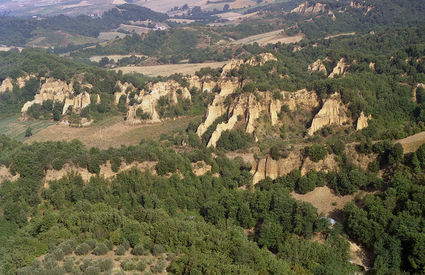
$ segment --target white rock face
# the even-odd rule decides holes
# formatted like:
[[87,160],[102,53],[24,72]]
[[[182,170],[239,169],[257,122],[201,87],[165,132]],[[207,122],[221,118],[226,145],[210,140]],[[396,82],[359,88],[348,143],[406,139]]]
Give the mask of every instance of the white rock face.
[[367,116],[366,117],[363,111],[362,111],[357,121],[356,128],[356,130],[361,130],[368,127],[368,121],[372,119],[372,117],[371,115]]
[[341,59],[340,59],[336,66],[334,68],[330,75],[327,77],[332,78],[333,78],[338,75],[345,75],[349,67],[349,65],[345,59],[343,58]]
[[311,5],[306,1],[295,8],[290,12],[295,13],[296,13],[304,15],[313,15],[318,14],[325,11],[326,5],[327,4],[317,3]]
[[339,94],[335,94],[328,98],[324,103],[321,109],[315,116],[313,119],[312,124],[308,132],[309,135],[312,135],[319,130],[326,126],[333,125],[342,125],[349,120],[346,114],[346,108],[343,104],[340,98]]

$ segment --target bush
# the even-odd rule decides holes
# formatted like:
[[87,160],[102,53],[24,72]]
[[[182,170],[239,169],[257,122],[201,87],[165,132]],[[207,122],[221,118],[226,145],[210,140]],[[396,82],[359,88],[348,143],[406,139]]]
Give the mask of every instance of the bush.
[[307,151],[308,155],[312,161],[317,162],[323,159],[327,155],[327,151],[326,148],[318,144],[313,144],[312,146],[307,148]]
[[246,133],[241,130],[227,130],[222,133],[222,134],[220,138],[217,142],[217,148],[222,149],[228,150],[232,150],[232,151],[244,148],[249,144],[247,143],[253,142],[253,137],[250,135]]
[[65,255],[61,248],[58,248],[53,251],[53,255],[54,255],[57,261],[59,261],[63,260],[63,259]]
[[85,243],[89,245],[90,249],[91,250],[95,248],[97,243],[96,240],[92,239],[88,239],[90,240],[86,240]]
[[165,260],[161,259],[153,266],[151,266],[151,269],[152,273],[156,274],[157,273],[162,273],[164,270],[166,266],[166,264]]
[[165,250],[164,246],[159,244],[155,244],[152,249],[152,253],[155,257],[156,256],[165,252]]
[[97,245],[93,251],[93,254],[98,255],[103,255],[107,254],[107,253],[109,250],[107,246],[103,243],[99,243],[101,244],[97,244]]
[[144,248],[142,244],[137,244],[133,249],[132,254],[138,256],[143,255],[144,251]]
[[110,271],[113,268],[114,264],[112,260],[113,259],[107,258],[105,259],[101,259],[96,262],[96,264],[100,269],[101,273],[102,272]]
[[97,275],[101,273],[101,269],[97,266],[90,266],[85,270],[84,275]]
[[115,254],[119,256],[121,256],[125,254],[126,250],[124,246],[123,245],[119,245],[116,250]]
[[74,261],[73,258],[66,258],[64,261],[64,262],[63,266],[66,272],[71,273],[73,269],[74,265]]
[[75,254],[78,255],[84,255],[88,254],[91,249],[91,248],[87,243],[83,243],[79,245],[78,245],[75,251]]
[[136,268],[138,271],[142,272],[146,269],[147,265],[146,260],[143,259],[141,260],[137,263]]
[[136,263],[132,261],[128,260],[127,260],[123,262],[122,261],[121,266],[124,270],[125,271],[129,271],[136,270]]

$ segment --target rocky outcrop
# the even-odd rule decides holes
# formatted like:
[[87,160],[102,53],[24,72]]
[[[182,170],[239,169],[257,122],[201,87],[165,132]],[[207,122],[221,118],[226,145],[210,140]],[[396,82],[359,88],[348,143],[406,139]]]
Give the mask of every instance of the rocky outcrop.
[[367,116],[366,117],[363,111],[362,111],[357,121],[356,126],[356,131],[361,130],[368,127],[368,121],[372,119],[372,117],[371,115]]
[[308,66],[308,71],[311,75],[314,72],[321,72],[327,75],[327,71],[325,65],[324,65],[322,60],[321,59],[317,59],[316,61]]
[[343,104],[340,98],[339,94],[334,94],[328,99],[323,103],[321,110],[317,113],[313,119],[311,126],[308,131],[308,135],[312,135],[319,130],[326,126],[333,125],[341,125],[345,124],[349,120],[346,114],[346,108]]
[[413,102],[417,102],[417,90],[418,88],[422,88],[425,89],[425,84],[421,83],[419,83],[416,85],[417,86],[413,88],[412,95],[412,100]]
[[241,86],[236,78],[232,78],[227,80],[220,82],[221,92],[215,96],[213,102],[209,105],[207,110],[203,121],[198,128],[197,131],[198,136],[201,137],[205,133],[209,126],[213,124],[216,119],[223,115],[227,112],[227,108],[224,103],[227,96],[233,93],[235,89]]
[[301,90],[296,92],[281,92],[281,99],[275,99],[271,92],[263,92],[257,95],[249,93],[240,95],[235,98],[229,107],[224,107],[224,102],[227,95],[231,93],[231,90],[225,89],[222,92],[225,96],[221,94],[216,96],[213,103],[208,107],[207,115],[205,119],[198,129],[198,135],[201,137],[212,123],[219,117],[223,115],[227,115],[227,121],[222,123],[218,124],[209,141],[207,147],[211,146],[215,147],[217,142],[221,136],[222,132],[233,129],[241,117],[241,123],[244,127],[245,133],[253,134],[256,128],[256,120],[263,114],[269,115],[272,127],[277,124],[279,114],[283,105],[287,105],[290,111],[294,111],[298,106],[311,112],[318,104],[316,93],[305,90]]
[[1,85],[0,88],[0,93],[3,93],[7,91],[11,92],[13,89],[13,85],[12,80],[11,78],[7,78],[3,80]]
[[315,15],[324,12],[326,7],[326,4],[319,3],[311,4],[310,6],[310,3],[306,1],[295,8],[290,12],[295,13],[301,14],[305,16],[311,15]]
[[349,67],[349,65],[345,59],[346,58],[341,58],[334,68],[333,69],[333,70],[329,76],[329,78],[333,78],[338,75],[345,75]]
[[137,90],[133,85],[133,84],[125,82],[126,83],[121,83],[121,81],[118,81],[116,84],[120,91],[114,93],[114,96],[115,104],[118,104],[120,99],[122,95],[126,96],[126,102],[128,105],[129,101],[129,93]]
[[326,155],[325,158],[317,162],[312,161],[309,157],[305,158],[300,170],[302,176],[307,174],[308,172],[312,170],[328,172],[332,170],[334,170],[338,167],[338,163],[335,159],[335,155],[331,154],[333,155]]
[[[89,105],[90,105],[91,101],[89,93],[85,92],[75,95],[73,87],[73,82],[69,83],[69,84],[64,81],[52,78],[48,78],[45,82],[41,87],[39,93],[34,96],[34,100],[25,103],[21,110],[24,115],[32,105],[37,104],[44,104],[42,103],[50,99],[53,103],[57,102],[64,103],[64,106],[62,110],[62,114],[66,113],[71,106],[72,110],[78,112]],[[85,87],[90,87],[86,85],[82,85]],[[98,96],[98,102],[100,99]]]
[[270,61],[277,61],[277,58],[271,53],[262,53],[258,55],[250,58],[246,60],[237,59],[233,59],[228,63],[222,67],[222,76],[226,76],[228,72],[232,71],[231,70],[239,68],[240,66],[244,64],[252,66],[261,66]]
[[72,110],[81,110],[91,104],[90,94],[86,93],[88,92],[84,92],[80,94],[79,94],[76,96],[66,98],[65,100],[63,109],[62,114],[63,115],[68,111],[69,107],[72,107]]
[[137,116],[137,110],[140,109],[145,113],[149,115],[150,119],[145,121],[151,123],[158,122],[160,121],[160,117],[156,110],[157,103],[161,97],[165,97],[169,99],[170,104],[174,105],[178,103],[178,98],[181,97],[182,99],[191,100],[191,95],[188,89],[182,86],[175,81],[171,80],[166,82],[150,83],[148,85],[148,90],[151,92],[147,92],[144,90],[140,91],[139,95],[137,95],[136,99],[139,103],[129,107],[129,109],[126,118],[126,122],[130,124],[138,124],[144,122],[139,118]]
[[13,79],[9,77],[3,80],[0,86],[0,93],[3,93],[7,91],[12,91],[14,83],[15,83],[17,87],[21,89],[22,88],[27,84],[25,83],[33,77],[35,77],[35,75],[24,75],[26,76],[16,78],[16,81],[13,81]]
[[289,154],[287,158],[282,159],[278,160],[273,160],[269,155],[265,158],[259,160],[256,165],[255,170],[253,170],[253,185],[264,179],[268,177],[275,179],[282,176],[289,174],[293,170],[301,168],[302,162],[302,155],[300,151],[294,151]]

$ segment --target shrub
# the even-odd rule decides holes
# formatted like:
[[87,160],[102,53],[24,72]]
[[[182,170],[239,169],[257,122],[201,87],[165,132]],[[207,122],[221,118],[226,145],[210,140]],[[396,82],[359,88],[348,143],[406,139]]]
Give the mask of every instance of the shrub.
[[166,264],[165,260],[161,259],[153,266],[151,266],[151,269],[152,273],[157,274],[155,273],[160,273],[164,271]]
[[109,250],[107,246],[103,243],[99,243],[101,244],[97,244],[97,245],[93,251],[93,254],[98,255],[105,255]]
[[87,275],[97,275],[101,273],[101,271],[99,267],[97,266],[90,266],[85,270],[84,274]]
[[66,272],[71,273],[73,269],[74,265],[74,261],[73,258],[66,258],[64,261],[64,262],[63,266]]
[[113,244],[111,240],[106,240],[104,243],[108,249],[108,250],[112,250],[113,248]]
[[97,243],[96,240],[92,239],[88,239],[90,240],[86,240],[85,243],[88,244],[91,250],[95,248]]
[[308,155],[312,161],[317,162],[323,159],[327,155],[327,151],[326,148],[318,144],[314,144],[310,147],[308,147],[307,151]]
[[164,246],[159,244],[155,244],[152,249],[152,253],[155,257],[156,256],[160,254],[165,252],[165,250]]
[[134,254],[132,255],[140,256],[138,255],[143,255],[144,251],[143,245],[139,244],[137,244],[133,249],[132,253]]
[[141,260],[137,263],[136,268],[138,271],[143,272],[146,268],[147,265],[146,260],[143,259]]
[[270,147],[270,156],[271,156],[273,160],[279,160],[281,158],[280,149],[277,145]]
[[136,263],[132,261],[127,260],[123,262],[122,261],[121,265],[125,272],[126,271],[136,270]]
[[57,261],[59,261],[63,260],[63,259],[65,255],[61,248],[58,248],[54,250],[53,253],[53,254]]
[[115,254],[119,256],[121,256],[125,254],[126,250],[124,246],[123,245],[119,245],[116,250]]
[[108,258],[104,259],[101,259],[96,262],[96,264],[100,269],[101,273],[102,272],[110,271],[113,267],[114,264],[113,263],[112,259]]
[[84,255],[88,254],[91,249],[91,248],[87,243],[83,243],[79,245],[78,245],[75,251],[75,254],[78,255]]
[[251,142],[253,141],[253,137],[250,135],[246,133],[241,130],[227,130],[222,133],[222,134],[220,138],[217,142],[217,148],[228,150],[232,150],[232,151],[244,148]]

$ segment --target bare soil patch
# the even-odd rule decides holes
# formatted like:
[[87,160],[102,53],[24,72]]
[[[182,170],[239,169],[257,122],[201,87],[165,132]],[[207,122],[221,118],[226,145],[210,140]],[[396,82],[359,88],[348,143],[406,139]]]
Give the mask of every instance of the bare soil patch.
[[148,76],[168,76],[173,74],[178,73],[193,75],[202,68],[209,67],[214,68],[218,68],[224,66],[228,61],[224,61],[222,62],[199,63],[177,64],[158,65],[152,66],[132,66],[118,67],[113,70],[117,70],[116,71],[120,70],[124,73],[129,73],[134,72],[141,73]]
[[57,124],[52,125],[40,131],[25,141],[28,143],[48,141],[70,141],[74,139],[79,140],[89,147],[97,147],[102,149],[106,149],[110,147],[119,147],[122,145],[133,145],[137,144],[143,139],[158,139],[161,134],[169,134],[176,130],[184,129],[195,117],[182,117],[174,119],[166,120],[160,123],[136,125],[129,125],[124,122],[121,117],[113,117],[92,126],[83,128],[78,128],[70,127],[65,125]]
[[339,196],[334,193],[329,187],[325,186],[323,187],[317,187],[312,191],[306,194],[300,194],[293,192],[291,194],[295,199],[304,201],[309,202],[318,209],[318,213],[322,213],[326,216],[328,216],[336,220],[341,220],[341,212],[345,205],[347,203],[353,200],[355,196],[355,194],[344,196]]
[[256,35],[255,35],[243,38],[232,42],[232,44],[251,44],[256,42],[260,45],[274,44],[279,42],[285,44],[295,43],[300,41],[304,38],[304,34],[300,34],[293,36],[287,36],[284,32],[283,30],[278,30],[270,32]]
[[401,144],[404,150],[404,153],[408,153],[415,152],[421,145],[425,144],[425,131],[414,135],[401,139],[395,142]]

